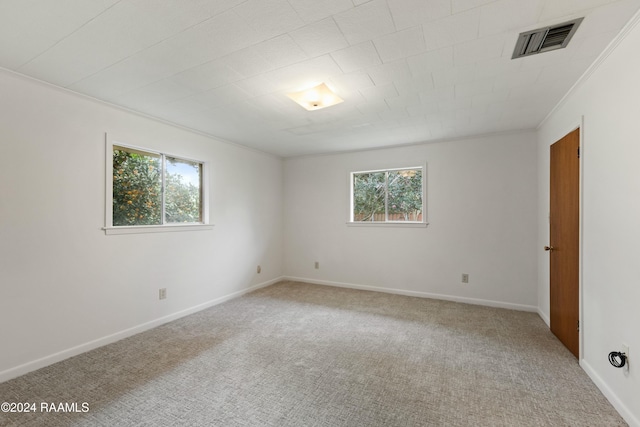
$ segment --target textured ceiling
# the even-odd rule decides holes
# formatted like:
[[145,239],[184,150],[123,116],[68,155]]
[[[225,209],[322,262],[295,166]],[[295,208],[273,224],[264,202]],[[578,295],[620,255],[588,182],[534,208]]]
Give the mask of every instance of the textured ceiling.
[[[640,7],[639,0],[151,0],[0,0],[0,66],[38,79],[236,143],[282,156],[290,156],[406,144],[511,130],[535,128]],[[567,48],[518,60],[510,60],[518,33],[584,16],[583,22]],[[345,101],[340,105],[317,111],[306,111],[285,95],[324,81]]]

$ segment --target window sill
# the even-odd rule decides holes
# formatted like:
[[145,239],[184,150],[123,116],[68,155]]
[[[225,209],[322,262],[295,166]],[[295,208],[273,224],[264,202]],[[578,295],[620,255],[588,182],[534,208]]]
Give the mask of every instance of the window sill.
[[101,228],[105,231],[106,235],[137,234],[173,232],[196,231],[212,230],[215,225],[209,224],[176,224],[174,225],[167,225],[135,226],[128,226],[106,227]]
[[376,222],[364,221],[362,222],[347,222],[347,226],[352,227],[389,227],[412,228],[426,228],[429,224],[425,222]]

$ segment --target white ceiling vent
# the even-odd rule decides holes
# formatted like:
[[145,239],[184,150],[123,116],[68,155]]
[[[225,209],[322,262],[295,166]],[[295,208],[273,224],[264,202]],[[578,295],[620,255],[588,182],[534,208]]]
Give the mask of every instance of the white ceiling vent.
[[518,38],[513,54],[512,59],[523,57],[566,47],[573,35],[584,18],[579,18],[574,20],[552,26],[521,33]]

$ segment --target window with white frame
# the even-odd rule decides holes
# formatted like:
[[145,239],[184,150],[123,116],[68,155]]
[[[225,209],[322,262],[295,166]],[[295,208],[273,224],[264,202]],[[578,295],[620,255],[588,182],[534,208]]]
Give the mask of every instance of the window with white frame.
[[159,229],[174,226],[199,226],[206,225],[206,204],[204,200],[204,162],[179,157],[155,151],[107,142],[107,219],[106,230],[125,229],[153,229],[148,231],[164,231]]
[[421,166],[402,168],[355,172],[350,173],[351,181],[351,223],[404,223],[425,224],[425,186],[424,173],[425,167]]

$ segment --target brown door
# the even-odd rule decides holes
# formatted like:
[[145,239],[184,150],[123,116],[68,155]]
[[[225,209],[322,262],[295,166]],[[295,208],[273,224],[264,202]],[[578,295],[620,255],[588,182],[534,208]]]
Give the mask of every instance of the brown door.
[[558,338],[575,356],[579,358],[579,170],[580,166],[579,157],[579,129],[576,129],[551,146],[550,191],[550,244],[548,248],[550,256],[550,314],[551,330]]

